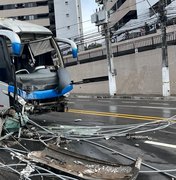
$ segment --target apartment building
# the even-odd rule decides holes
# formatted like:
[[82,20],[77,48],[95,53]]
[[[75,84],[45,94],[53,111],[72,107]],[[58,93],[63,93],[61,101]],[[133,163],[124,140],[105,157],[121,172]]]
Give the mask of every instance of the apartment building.
[[55,34],[55,29],[54,24],[55,26],[54,15],[53,0],[9,0],[1,0],[0,3],[0,17],[2,18],[6,18],[6,17],[10,18],[14,18],[20,20],[29,21],[29,22],[44,26],[50,28]]
[[82,36],[83,32],[82,21],[81,8],[81,4],[80,0],[0,0],[0,17],[3,18],[14,18],[20,20],[26,21],[40,25],[44,26],[50,29],[56,36],[74,39],[74,40],[79,37]]
[[[150,0],[146,1],[136,0],[137,13],[137,17],[136,19],[132,19],[128,22],[120,29],[115,32],[118,34],[119,34],[126,31],[139,31],[140,34],[141,29],[145,28],[145,25],[149,26],[149,33],[156,32],[159,27],[160,21],[159,8],[160,10],[160,0]],[[166,17],[167,15],[166,22],[167,20],[166,24],[167,26],[174,25],[175,25],[176,21],[176,1],[174,0],[166,0],[165,3]]]
[[119,29],[129,21],[132,19],[136,19],[137,17],[136,0],[112,0],[107,2],[107,10],[109,11],[110,15],[110,19],[109,19],[112,30],[115,31]]
[[54,0],[55,12],[56,26],[57,32],[57,36],[62,37],[66,37],[76,41],[83,35],[82,17],[81,8],[81,1],[79,0]]

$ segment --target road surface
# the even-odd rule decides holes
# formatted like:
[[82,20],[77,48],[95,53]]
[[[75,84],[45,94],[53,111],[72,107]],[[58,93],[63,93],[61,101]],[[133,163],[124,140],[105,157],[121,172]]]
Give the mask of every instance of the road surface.
[[[175,126],[176,118],[176,101],[172,101],[154,100],[150,99],[146,100],[138,99],[139,100],[123,99],[97,98],[69,98],[69,111],[65,113],[60,113],[54,112],[32,117],[32,119],[44,126],[49,124],[51,126],[56,124],[63,127],[71,126],[73,135],[75,131],[77,131],[76,127],[84,127],[83,129],[84,133],[88,133],[90,138],[85,138],[79,130],[78,137],[79,141],[73,141],[70,145],[70,149],[76,150],[76,151],[86,155],[109,161],[116,161],[127,164],[132,162],[138,157],[142,157],[143,161],[143,164],[141,168],[141,172],[138,177],[138,180],[165,180],[170,179],[174,180],[176,176],[176,124]],[[96,136],[90,136],[98,130],[101,133]],[[156,171],[165,170],[166,172],[157,173]],[[138,133],[140,134],[134,134],[134,132]],[[75,137],[71,135],[70,137]]]

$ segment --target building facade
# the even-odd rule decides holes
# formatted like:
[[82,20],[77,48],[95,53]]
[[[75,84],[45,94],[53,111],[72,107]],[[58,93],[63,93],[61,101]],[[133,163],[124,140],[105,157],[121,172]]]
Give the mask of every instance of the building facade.
[[69,38],[76,41],[83,33],[82,19],[81,6],[81,1],[79,0],[54,0],[55,12],[55,18],[57,34],[58,37],[64,37]]
[[110,19],[109,19],[112,30],[115,31],[119,29],[125,24],[132,19],[136,19],[137,17],[136,0],[112,0],[107,2],[107,10],[109,11],[110,15]]
[[20,20],[26,21],[47,27],[48,28],[52,31],[55,36],[69,38],[74,40],[79,37],[83,35],[82,21],[81,8],[81,4],[80,0],[25,0],[1,0],[0,3],[0,17],[3,18],[14,18]]
[[55,23],[53,20],[54,19],[54,15],[53,0],[12,0],[14,1],[8,0],[1,0],[0,3],[0,17],[2,18],[6,18],[6,17],[10,18],[14,18],[20,20],[29,21],[29,22],[44,26],[51,29],[55,35],[55,26],[53,29],[53,27]]

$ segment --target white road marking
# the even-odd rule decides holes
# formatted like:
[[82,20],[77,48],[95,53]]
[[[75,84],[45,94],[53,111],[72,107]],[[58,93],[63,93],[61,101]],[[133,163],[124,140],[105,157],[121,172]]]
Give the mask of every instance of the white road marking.
[[75,102],[68,101],[67,103],[70,104],[75,104]]
[[122,103],[135,104],[138,102],[132,101],[121,101]]
[[85,102],[85,101],[88,102],[90,101],[90,99],[79,99],[76,101]]
[[124,107],[130,108],[128,107],[135,108],[139,108],[152,109],[160,109],[167,110],[165,109],[170,110],[176,110],[176,108],[174,107],[158,107],[154,106],[156,107],[152,106],[142,106],[128,105],[117,105],[118,107],[122,107],[126,108]]
[[170,104],[166,103],[158,103],[152,102],[148,104],[155,105],[164,105],[168,106]]
[[176,150],[176,145],[172,144],[162,143],[160,142],[148,141],[143,142],[147,144],[152,144],[153,145],[166,147],[171,148],[175,148]]
[[104,100],[98,100],[98,102],[102,102],[109,103],[112,101]]

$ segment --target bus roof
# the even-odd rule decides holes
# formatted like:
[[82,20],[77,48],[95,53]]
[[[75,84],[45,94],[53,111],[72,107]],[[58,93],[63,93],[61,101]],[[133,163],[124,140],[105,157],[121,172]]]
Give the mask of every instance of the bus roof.
[[0,27],[9,29],[17,33],[18,34],[28,33],[45,34],[52,34],[52,32],[48,29],[42,26],[38,25],[23,21],[15,20],[17,19],[7,18],[0,18]]

